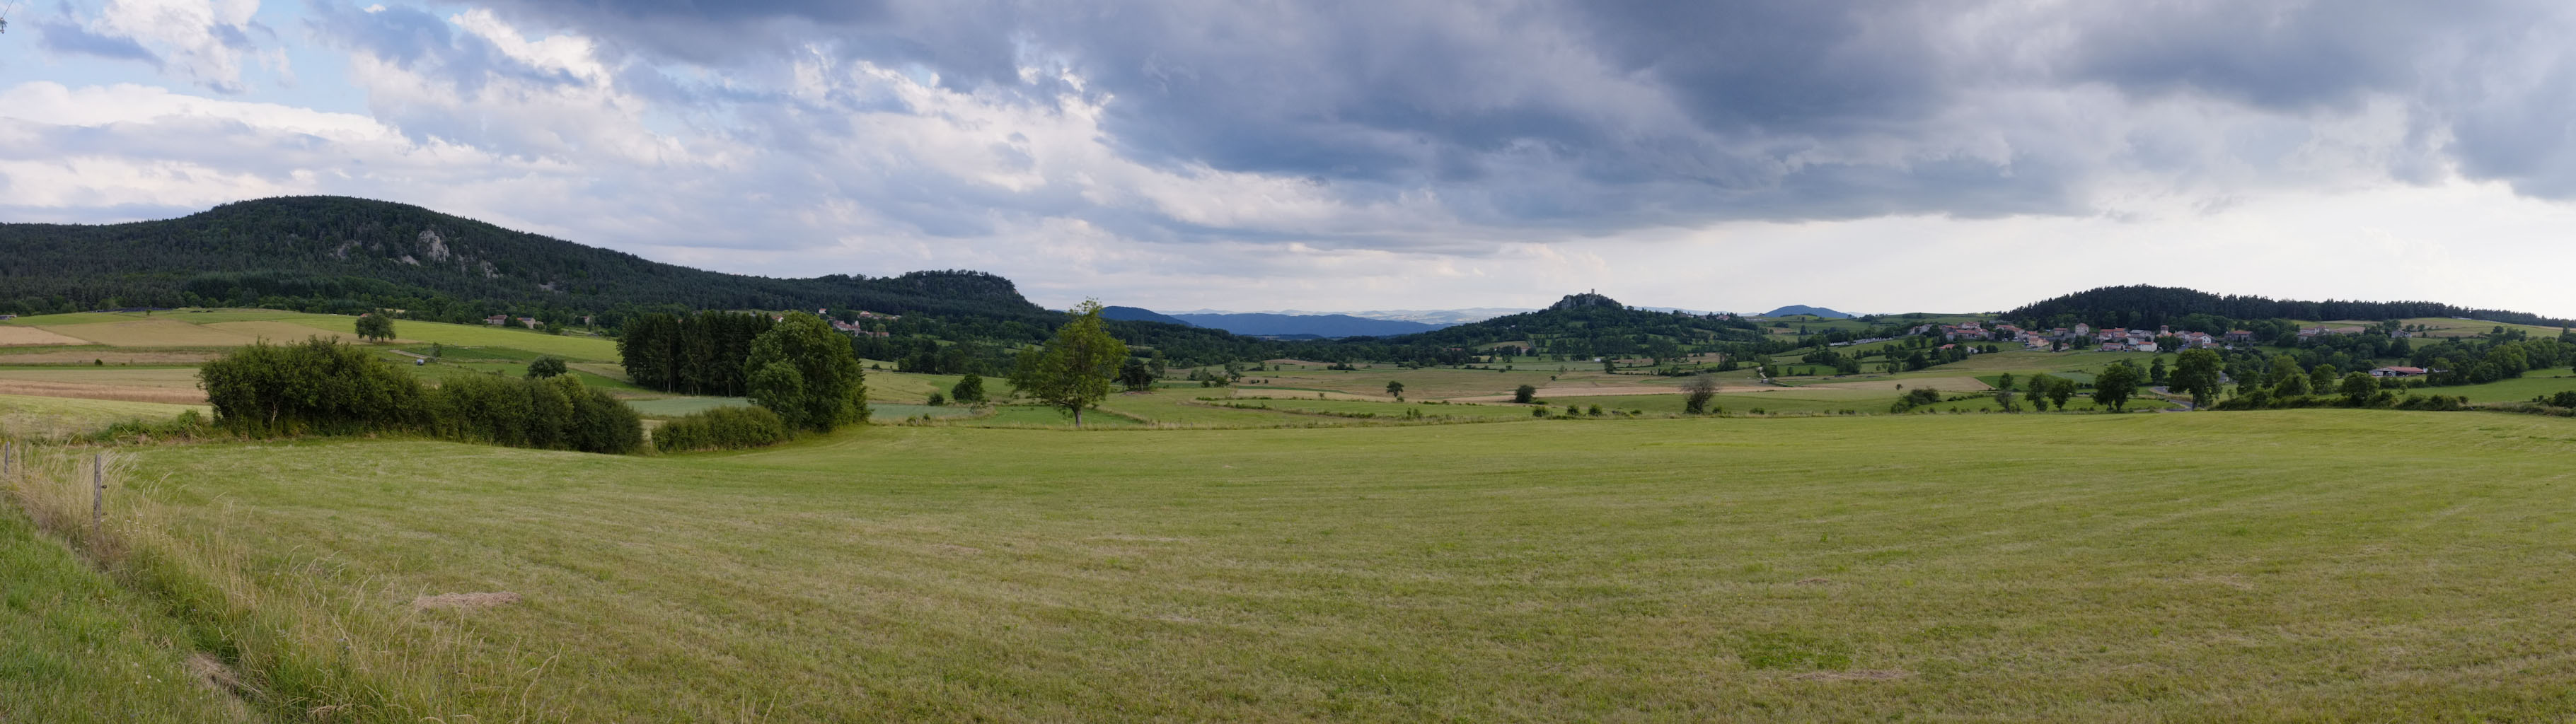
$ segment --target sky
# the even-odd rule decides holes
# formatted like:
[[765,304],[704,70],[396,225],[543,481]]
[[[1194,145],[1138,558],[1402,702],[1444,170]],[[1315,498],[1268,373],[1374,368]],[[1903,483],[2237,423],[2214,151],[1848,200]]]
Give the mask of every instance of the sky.
[[226,201],[327,193],[392,200],[696,268],[784,277],[970,268],[1010,276],[1034,302],[1062,308],[1084,299],[1159,309],[1336,310],[1538,306],[1592,289],[1631,304],[1756,312],[1795,303],[1859,312],[1992,311],[2095,286],[2143,283],[2302,299],[2426,300],[2575,317],[2576,5],[2564,2],[2058,2],[2031,0],[1649,2],[796,0],[495,0],[453,3],[391,0],[0,0],[0,221],[102,223],[182,216]]

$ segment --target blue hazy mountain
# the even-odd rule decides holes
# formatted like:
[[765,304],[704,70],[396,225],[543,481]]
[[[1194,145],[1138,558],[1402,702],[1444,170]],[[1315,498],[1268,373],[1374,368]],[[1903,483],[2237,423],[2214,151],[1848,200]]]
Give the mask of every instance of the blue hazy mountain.
[[1101,318],[1109,320],[1142,321],[1176,324],[1186,326],[1196,326],[1187,321],[1142,308],[1123,306],[1104,306],[1101,311]]
[[1328,338],[1360,336],[1389,336],[1432,331],[1454,325],[1363,318],[1342,314],[1308,315],[1291,315],[1267,313],[1197,313],[1168,315],[1197,326],[1220,329],[1237,334],[1255,336],[1283,336],[1311,335]]
[[1240,335],[1288,338],[1334,338],[1360,336],[1389,336],[1426,332],[1456,325],[1367,318],[1341,314],[1201,313],[1164,314],[1136,307],[1113,306],[1102,308],[1103,319],[1162,322],[1222,330]]
[[1776,317],[1794,315],[1811,315],[1836,319],[1851,318],[1853,315],[1826,308],[1803,305],[1787,305],[1771,311],[1761,316],[1770,317]]

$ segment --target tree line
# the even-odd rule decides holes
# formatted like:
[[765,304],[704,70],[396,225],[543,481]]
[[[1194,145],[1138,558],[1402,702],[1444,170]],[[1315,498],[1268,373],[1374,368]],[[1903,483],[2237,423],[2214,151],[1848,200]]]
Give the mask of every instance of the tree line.
[[585,387],[576,377],[522,378],[458,374],[433,387],[365,349],[316,338],[299,344],[273,345],[264,341],[236,349],[204,365],[198,373],[220,427],[244,436],[337,435],[406,432],[447,439],[513,446],[616,454],[635,451],[644,439],[639,415],[630,407],[600,390]]
[[744,368],[755,340],[772,329],[776,322],[767,314],[708,311],[686,316],[654,313],[630,321],[617,341],[622,367],[632,383],[652,390],[692,395],[743,396],[749,389],[749,372]]
[[[2567,326],[2576,322],[2524,312],[2468,308],[2428,301],[2373,302],[2352,300],[2301,301],[2242,295],[2219,295],[2186,288],[2135,285],[2103,287],[2031,303],[2001,315],[2029,327],[2066,327],[2078,322],[2117,328],[2152,328],[2165,325],[2216,332],[2231,328],[2207,324],[2209,320],[2260,320],[2283,319],[2328,320],[2386,320],[2423,317],[2460,317],[2506,323],[2545,326]],[[2196,324],[2185,318],[2200,314],[2205,320]]]

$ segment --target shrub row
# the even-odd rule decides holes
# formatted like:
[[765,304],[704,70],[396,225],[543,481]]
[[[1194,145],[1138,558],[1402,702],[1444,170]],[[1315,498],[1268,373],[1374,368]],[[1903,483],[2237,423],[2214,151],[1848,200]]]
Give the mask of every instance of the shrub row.
[[622,453],[639,449],[642,439],[640,416],[630,407],[601,390],[587,388],[576,377],[515,378],[492,375],[458,375],[445,378],[438,388],[427,391],[425,409],[428,432],[438,437],[519,447]]
[[309,434],[342,435],[382,432],[418,432],[442,438],[526,447],[618,454],[633,452],[642,444],[641,418],[627,405],[568,376],[540,379],[463,375],[446,379],[438,389],[426,388],[409,373],[364,350],[317,338],[290,345],[254,343],[206,364],[199,372],[219,427],[243,436],[262,437]]
[[655,448],[663,452],[739,449],[765,446],[787,441],[793,433],[778,415],[762,407],[723,407],[698,412],[669,421],[655,431],[652,437]]

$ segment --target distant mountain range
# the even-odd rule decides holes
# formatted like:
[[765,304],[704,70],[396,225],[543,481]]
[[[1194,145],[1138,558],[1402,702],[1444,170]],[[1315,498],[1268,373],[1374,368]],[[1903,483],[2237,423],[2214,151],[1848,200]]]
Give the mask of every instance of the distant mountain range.
[[[1529,308],[1463,308],[1436,310],[1376,310],[1327,312],[1296,310],[1264,310],[1250,313],[1296,316],[1318,316],[1341,315],[1371,319],[1415,322],[1438,326],[1472,323],[1506,315],[1535,311]],[[1248,314],[1227,310],[1199,309],[1175,314]]]
[[1187,326],[1198,326],[1187,321],[1142,308],[1126,306],[1104,306],[1101,311],[1101,318],[1110,320],[1155,322]]
[[1165,314],[1137,307],[1114,306],[1103,308],[1103,319],[1159,322],[1222,330],[1240,335],[1285,338],[1336,338],[1362,336],[1389,336],[1420,333],[1453,326],[1457,323],[1434,324],[1410,321],[1366,318],[1347,314],[1303,314],[1204,312]]
[[1762,315],[1766,317],[1774,317],[1798,315],[1810,315],[1834,319],[1842,319],[1854,317],[1853,315],[1826,308],[1803,305],[1788,305],[1773,310]]

